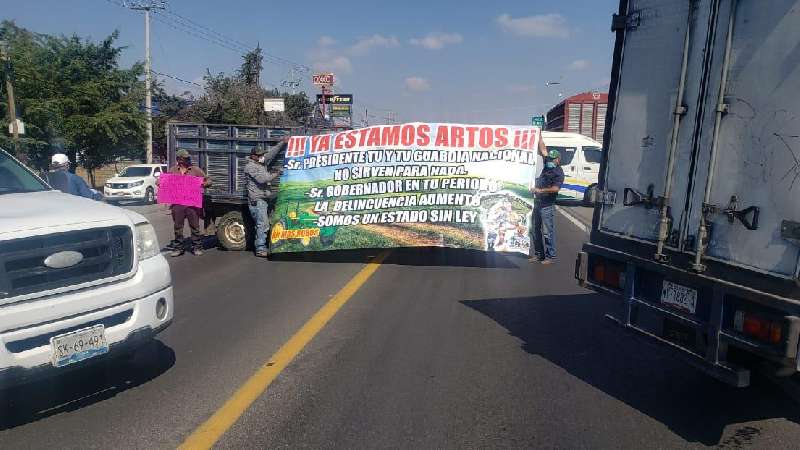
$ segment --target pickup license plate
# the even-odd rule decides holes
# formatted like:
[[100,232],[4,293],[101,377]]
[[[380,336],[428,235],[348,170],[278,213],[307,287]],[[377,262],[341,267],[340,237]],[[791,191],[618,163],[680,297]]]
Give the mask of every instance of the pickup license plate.
[[662,286],[661,303],[693,314],[696,312],[697,300],[697,290],[665,280]]
[[79,330],[52,337],[50,341],[52,352],[52,364],[56,367],[61,367],[94,357],[108,352],[109,347],[104,334],[104,325],[100,324],[92,327]]

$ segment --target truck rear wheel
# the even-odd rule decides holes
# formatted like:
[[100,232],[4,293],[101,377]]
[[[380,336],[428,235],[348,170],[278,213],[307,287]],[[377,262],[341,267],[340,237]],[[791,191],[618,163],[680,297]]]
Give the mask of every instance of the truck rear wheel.
[[220,243],[226,250],[235,251],[241,251],[246,250],[248,239],[248,228],[243,215],[240,211],[230,211],[221,218],[216,233],[218,239]]

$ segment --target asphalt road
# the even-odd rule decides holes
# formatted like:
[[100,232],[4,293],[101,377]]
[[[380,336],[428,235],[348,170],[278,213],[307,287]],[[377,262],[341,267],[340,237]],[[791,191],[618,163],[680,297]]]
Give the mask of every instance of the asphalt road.
[[[729,388],[668,357],[658,349],[631,339],[602,318],[615,304],[612,299],[578,288],[573,278],[573,257],[587,235],[563,214],[557,217],[560,260],[556,266],[531,264],[521,257],[436,249],[396,250],[217,443],[218,448],[469,448],[486,447],[681,448],[697,446],[795,448],[800,440],[799,407],[769,383],[759,381],[745,391]],[[211,250],[201,257],[187,255],[170,261],[175,285],[176,322],[132,362],[110,361],[98,367],[13,390],[0,391],[0,448],[170,448],[179,445],[194,429],[205,421],[377,252],[344,252],[271,261],[259,260],[248,254]],[[164,243],[169,237],[170,219],[160,207],[135,207],[154,222]],[[562,207],[578,219],[592,216],[584,209]]]

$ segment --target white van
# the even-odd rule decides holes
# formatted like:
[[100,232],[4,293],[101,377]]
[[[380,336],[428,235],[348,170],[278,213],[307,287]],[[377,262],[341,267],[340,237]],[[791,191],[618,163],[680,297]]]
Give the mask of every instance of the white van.
[[126,167],[123,171],[107,181],[104,185],[104,196],[106,200],[113,203],[122,200],[135,200],[142,201],[148,204],[152,204],[156,202],[158,190],[157,180],[161,174],[167,172],[167,166],[160,164],[138,164]]
[[0,388],[85,365],[111,354],[128,353],[147,341],[170,324],[173,316],[173,293],[169,266],[161,253],[154,229],[144,217],[131,211],[54,190],[6,152],[0,149]]
[[542,136],[548,149],[558,150],[561,154],[561,163],[565,176],[565,180],[558,195],[559,199],[581,201],[585,203],[589,202],[589,192],[597,187],[602,151],[602,146],[599,142],[577,133],[554,132],[543,131]]

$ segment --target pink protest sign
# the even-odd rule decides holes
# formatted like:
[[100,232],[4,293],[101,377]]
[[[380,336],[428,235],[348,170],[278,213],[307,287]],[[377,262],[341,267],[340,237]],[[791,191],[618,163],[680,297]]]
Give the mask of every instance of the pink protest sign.
[[203,178],[194,176],[163,173],[159,179],[158,203],[165,204],[173,204],[197,207],[202,208]]

